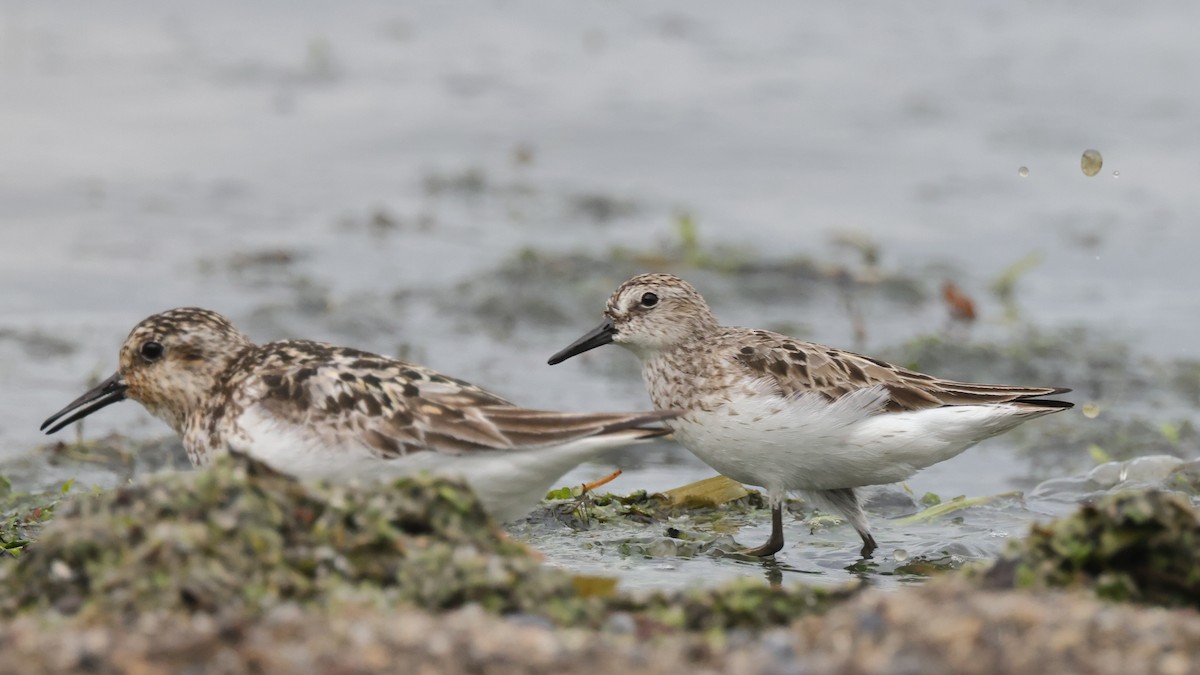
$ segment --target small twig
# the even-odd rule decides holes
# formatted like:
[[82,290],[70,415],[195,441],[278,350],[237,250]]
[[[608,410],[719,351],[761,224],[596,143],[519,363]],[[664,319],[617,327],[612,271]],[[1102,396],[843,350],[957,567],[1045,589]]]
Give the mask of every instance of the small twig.
[[622,474],[622,470],[618,469],[610,474],[598,480],[582,484],[581,487],[581,495],[587,493],[605,485],[614,480]]
[[575,498],[573,509],[584,523],[590,523],[590,515],[587,508],[593,503],[592,497],[589,493],[602,486],[607,484],[622,474],[622,470],[618,469],[616,471],[598,480],[581,484],[579,489],[579,493]]

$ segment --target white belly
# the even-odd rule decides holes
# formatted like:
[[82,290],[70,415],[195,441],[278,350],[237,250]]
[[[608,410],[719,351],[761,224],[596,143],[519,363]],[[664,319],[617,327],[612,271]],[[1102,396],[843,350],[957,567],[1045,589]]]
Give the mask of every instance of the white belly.
[[422,473],[464,480],[476,494],[487,511],[499,522],[512,521],[523,517],[538,504],[558,479],[577,465],[611,449],[640,442],[637,429],[583,438],[559,445],[530,448],[479,450],[457,453],[422,450],[394,458],[380,458],[354,437],[288,423],[259,413],[257,409],[251,408],[238,418],[238,428],[222,439],[227,446],[268,464],[280,471],[302,479],[338,481],[387,480],[402,476]]
[[692,412],[670,423],[679,442],[720,473],[740,482],[777,490],[825,490],[904,481],[917,470],[950,458],[983,439],[1002,432],[1039,414],[1022,405],[998,404],[941,407],[913,412],[878,413],[886,398],[886,391],[879,387],[852,392],[832,403],[813,393],[787,399],[769,392],[742,398],[709,412]]

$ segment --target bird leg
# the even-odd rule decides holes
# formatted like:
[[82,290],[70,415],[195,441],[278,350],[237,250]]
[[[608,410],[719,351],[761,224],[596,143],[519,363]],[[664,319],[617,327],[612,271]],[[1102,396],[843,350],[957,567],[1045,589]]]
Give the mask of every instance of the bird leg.
[[860,556],[865,559],[871,557],[873,551],[877,548],[877,544],[870,532],[859,532],[859,533],[863,540],[863,546],[860,552]]
[[856,492],[851,488],[840,488],[842,489],[826,490],[812,493],[814,496],[840,514],[852,525],[863,541],[863,546],[859,554],[864,558],[868,558],[878,546],[870,531],[867,517],[862,508]]
[[742,550],[740,553],[751,556],[760,557],[772,556],[783,548],[784,544],[784,540],[782,522],[782,513],[783,505],[782,500],[778,501],[772,500],[772,529],[770,537],[766,543],[761,546],[751,549]]

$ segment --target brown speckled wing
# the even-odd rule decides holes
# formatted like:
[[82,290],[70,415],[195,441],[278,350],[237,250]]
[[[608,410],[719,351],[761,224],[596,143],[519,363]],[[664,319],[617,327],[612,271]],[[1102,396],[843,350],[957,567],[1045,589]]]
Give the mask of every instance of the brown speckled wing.
[[392,458],[426,450],[455,454],[494,450],[515,450],[557,444],[625,428],[651,424],[675,416],[669,412],[581,414],[527,410],[474,385],[416,365],[320,343],[288,342],[262,346],[267,355],[251,380],[242,388],[268,413],[286,423],[312,425],[338,437],[330,445],[364,445],[380,458]]
[[1070,403],[1028,399],[1068,392],[1067,388],[1029,387],[968,383],[940,379],[865,356],[812,343],[799,341],[772,332],[755,330],[743,335],[732,357],[754,376],[773,379],[781,394],[789,396],[811,391],[820,392],[832,400],[854,390],[881,385],[890,393],[885,411],[911,411],[944,406],[1012,402],[1045,407],[1070,407]]

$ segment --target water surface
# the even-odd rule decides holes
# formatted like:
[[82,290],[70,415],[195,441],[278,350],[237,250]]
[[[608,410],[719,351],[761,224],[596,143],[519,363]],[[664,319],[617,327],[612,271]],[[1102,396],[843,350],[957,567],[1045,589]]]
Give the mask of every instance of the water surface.
[[[593,324],[625,267],[608,263],[615,247],[645,256],[679,246],[679,213],[689,213],[705,251],[728,245],[762,264],[806,258],[823,270],[870,276],[860,250],[836,242],[848,235],[874,244],[881,277],[908,280],[916,296],[870,285],[854,295],[869,352],[901,356],[909,339],[944,332],[948,320],[937,289],[950,278],[976,300],[981,319],[952,340],[1024,345],[1029,332],[1081,327],[1091,350],[1121,344],[1108,381],[1095,368],[1031,373],[1073,379],[1027,383],[1076,387],[1075,400],[1103,405],[1096,421],[1071,412],[990,441],[909,481],[914,494],[990,495],[1087,469],[1086,426],[1148,418],[1149,426],[1191,420],[1195,403],[1161,380],[1195,357],[1196,213],[1200,213],[1196,74],[1198,9],[1193,3],[1092,3],[1085,12],[1045,3],[871,4],[854,8],[817,3],[595,3],[556,8],[514,0],[466,5],[286,2],[169,7],[160,3],[0,2],[0,382],[0,457],[19,459],[41,443],[39,421],[115,367],[116,347],[136,320],[171,306],[200,305],[223,311],[255,338],[310,337],[412,358],[534,406],[593,410],[648,406],[631,355],[611,347],[550,369],[545,358]],[[832,345],[856,346],[854,324],[836,284],[802,276],[749,277],[696,269],[689,274],[728,323],[775,327]],[[880,541],[916,554],[984,555],[1046,509],[1010,504],[932,529],[890,529],[879,514]],[[687,453],[662,443],[577,469],[564,482],[591,480],[619,464],[627,470],[613,490],[664,489],[711,474]],[[857,548],[843,530],[808,541],[796,526],[783,566],[798,579],[842,580]],[[723,560],[617,559],[633,584],[745,574],[747,564]],[[557,564],[607,570],[615,556],[579,533],[541,533]],[[85,433],[154,438],[167,430],[128,403],[88,420]],[[1018,350],[992,364],[949,360],[937,373],[981,380],[1013,373]],[[1013,263],[1032,255],[1038,262],[1015,283],[1015,320],[988,288]],[[1070,456],[1048,469],[1027,451],[1039,433],[1043,447],[1071,437]],[[1104,168],[1088,178],[1078,164],[1087,147],[1102,151]],[[765,521],[737,536],[750,545],[766,535]],[[554,257],[570,251],[591,259],[583,265]],[[1185,433],[1174,454],[1195,454]]]

